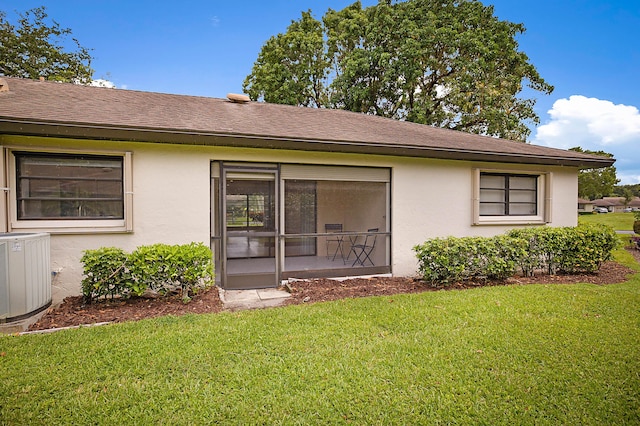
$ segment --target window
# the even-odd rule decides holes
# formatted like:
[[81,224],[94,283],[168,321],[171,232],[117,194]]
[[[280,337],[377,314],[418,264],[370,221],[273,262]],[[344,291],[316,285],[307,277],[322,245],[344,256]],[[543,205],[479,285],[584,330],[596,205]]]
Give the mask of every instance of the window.
[[10,184],[11,188],[11,215],[10,226],[12,231],[33,230],[52,232],[70,232],[131,231],[132,218],[131,213],[132,196],[131,183],[131,153],[106,154],[17,151],[9,151],[11,163]]
[[552,172],[495,170],[487,169],[474,169],[473,178],[473,225],[487,225],[542,224],[551,222],[552,202]]
[[124,219],[123,163],[122,157],[113,157],[70,155],[48,155],[28,153],[16,153],[17,220],[64,220],[81,218],[86,219]]
[[538,195],[538,176],[532,175],[520,175],[480,173],[480,216],[534,216],[538,214],[538,207],[537,203]]

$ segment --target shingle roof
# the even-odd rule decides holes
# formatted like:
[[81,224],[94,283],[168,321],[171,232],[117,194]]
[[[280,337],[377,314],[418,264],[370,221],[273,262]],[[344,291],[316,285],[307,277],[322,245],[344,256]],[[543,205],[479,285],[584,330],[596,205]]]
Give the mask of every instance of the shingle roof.
[[640,197],[634,197],[628,202],[625,203],[626,199],[625,197],[604,197],[601,199],[597,199],[593,201],[593,204],[597,206],[607,207],[610,206],[619,206],[640,207]]
[[578,203],[581,204],[594,204],[593,201],[587,199],[579,198],[578,199]]
[[253,102],[242,104],[222,99],[102,88],[4,77],[0,82],[0,134],[12,134],[172,143],[272,148],[373,154],[515,163],[544,164],[586,167],[604,167],[612,164],[614,160],[608,158],[511,141],[339,110],[317,109]]

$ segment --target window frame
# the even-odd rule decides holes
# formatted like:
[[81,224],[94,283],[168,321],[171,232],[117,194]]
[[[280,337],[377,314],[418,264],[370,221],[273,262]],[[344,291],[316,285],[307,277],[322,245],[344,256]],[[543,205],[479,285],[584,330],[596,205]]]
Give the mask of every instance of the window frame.
[[[92,233],[119,232],[133,232],[132,206],[133,202],[132,177],[132,153],[119,151],[94,151],[43,149],[18,147],[6,147],[4,152],[8,177],[8,232],[27,232],[31,231],[55,233]],[[95,219],[97,218],[85,219],[71,217],[62,219],[18,219],[18,195],[17,172],[18,164],[17,155],[22,153],[34,155],[58,157],[65,156],[95,156],[105,158],[110,158],[122,160],[123,170],[123,218]]]
[[[551,195],[552,173],[539,171],[505,170],[491,169],[473,169],[473,214],[472,223],[475,225],[491,225],[540,224],[551,223],[551,209],[552,199]],[[481,215],[480,210],[481,198],[480,200],[481,180],[481,175],[494,175],[503,176],[507,179],[510,177],[536,177],[536,205],[537,213],[534,215]],[[508,194],[504,202],[507,203],[506,211],[508,212]],[[508,191],[508,185],[505,185],[505,191]]]
[[[514,213],[512,209],[514,204],[522,204],[530,206],[532,205],[535,209],[535,215],[537,216],[539,210],[538,197],[538,193],[539,189],[537,176],[534,175],[520,174],[498,173],[480,172],[480,210],[483,204],[489,204],[502,205],[505,214],[484,214],[480,211],[480,216],[506,216],[510,217],[517,216],[531,216],[531,214],[524,214]],[[483,190],[497,191],[503,194],[503,201],[482,201],[482,195]],[[531,180],[534,185],[534,189],[524,188],[517,188],[513,185],[515,178],[522,178]],[[482,181],[484,177],[494,177],[501,178],[502,183],[499,187],[483,186]],[[533,202],[529,201],[524,202],[518,201],[512,201],[517,190],[533,195]]]

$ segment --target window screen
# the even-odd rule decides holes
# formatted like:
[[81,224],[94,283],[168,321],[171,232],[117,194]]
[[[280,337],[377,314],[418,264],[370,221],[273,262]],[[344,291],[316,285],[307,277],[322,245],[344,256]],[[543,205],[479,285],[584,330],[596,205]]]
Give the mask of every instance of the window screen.
[[480,173],[480,216],[522,216],[537,215],[538,209],[537,203],[538,195],[538,176],[532,175],[518,175],[502,174]]
[[62,154],[16,153],[17,216],[19,220],[101,219],[124,219],[123,157],[117,156],[70,155]]

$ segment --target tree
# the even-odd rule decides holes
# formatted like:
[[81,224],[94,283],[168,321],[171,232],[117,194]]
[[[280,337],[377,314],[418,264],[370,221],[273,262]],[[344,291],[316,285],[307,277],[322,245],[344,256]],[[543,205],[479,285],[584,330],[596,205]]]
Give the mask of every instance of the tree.
[[[304,106],[337,108],[493,136],[524,141],[531,132],[527,124],[540,122],[534,110],[535,100],[519,98],[525,84],[535,90],[548,94],[554,89],[542,79],[525,54],[519,51],[516,36],[526,31],[523,25],[500,20],[493,15],[494,7],[486,7],[476,0],[410,0],[402,1],[380,0],[378,4],[364,9],[358,1],[340,11],[327,10],[321,22],[313,18],[310,11],[304,12],[300,20],[292,22],[285,33],[269,38],[242,87],[252,99]],[[302,28],[312,28],[305,33]]]
[[616,196],[625,197],[626,200],[630,196],[631,198],[636,197],[640,197],[640,184],[629,184],[627,185],[616,185],[613,192]]
[[[616,170],[615,165],[598,169],[586,169],[580,170],[578,177],[578,193],[579,197],[591,200],[598,199],[613,194],[615,185],[619,182],[616,175]],[[598,151],[584,150],[579,147],[569,148],[572,151],[583,153],[598,155],[606,157],[613,158],[612,154],[602,151]]]
[[623,193],[622,197],[624,198],[624,205],[627,206],[633,200],[634,196],[631,190],[627,188],[627,189],[624,190]]
[[324,82],[329,65],[325,54],[322,28],[321,24],[312,17],[310,10],[302,13],[301,21],[293,22],[286,33],[271,37],[264,46],[254,66],[254,72],[246,78],[244,85],[252,88],[246,92],[254,95],[254,98],[261,97],[267,102],[274,103],[319,107],[326,103],[326,88]]
[[70,29],[61,27],[56,21],[46,22],[47,16],[46,9],[42,6],[19,14],[18,23],[16,27],[6,19],[6,13],[0,10],[0,74],[7,76],[36,79],[40,77],[50,80],[79,83],[84,84],[90,83],[93,72],[90,66],[92,58],[87,48],[82,47],[75,38],[70,39],[77,49],[73,51],[65,51],[65,43],[69,44],[67,39],[72,33]]

